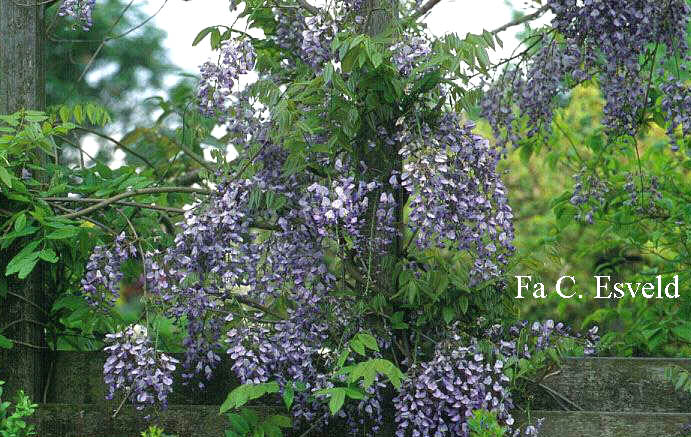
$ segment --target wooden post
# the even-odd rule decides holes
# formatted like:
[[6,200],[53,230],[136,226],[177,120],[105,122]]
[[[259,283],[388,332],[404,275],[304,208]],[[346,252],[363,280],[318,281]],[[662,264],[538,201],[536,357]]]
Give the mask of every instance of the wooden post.
[[[43,326],[34,322],[45,322],[48,308],[45,291],[45,281],[41,262],[36,266],[34,272],[25,280],[18,280],[14,274],[10,279],[4,276],[7,263],[22,247],[26,240],[21,239],[0,254],[0,280],[6,284],[9,292],[5,298],[0,298],[0,329],[10,325],[2,334],[23,344],[16,343],[11,350],[0,349],[0,380],[6,380],[3,399],[7,399],[21,388],[35,402],[42,401],[46,369],[44,357],[46,344]],[[0,114],[12,113],[22,109],[43,110],[45,105],[44,44],[43,25],[44,1],[34,0],[0,0]],[[5,203],[9,200],[0,194],[0,203]],[[40,180],[42,175],[34,175]]]

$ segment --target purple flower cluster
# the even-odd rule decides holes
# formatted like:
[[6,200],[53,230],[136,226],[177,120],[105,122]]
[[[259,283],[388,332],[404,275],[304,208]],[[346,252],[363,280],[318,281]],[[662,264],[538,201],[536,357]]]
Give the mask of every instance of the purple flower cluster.
[[366,0],[342,0],[342,5],[345,12],[352,12],[356,14],[356,22],[358,22],[365,19],[362,16],[362,12],[364,12],[364,7],[366,3]]
[[281,48],[292,53],[298,54],[302,46],[302,38],[303,32],[307,29],[306,20],[300,9],[295,10],[291,9],[275,8],[274,12],[276,23],[276,28],[274,37],[277,45]]
[[[353,176],[345,176],[333,181],[330,189],[317,183],[310,185],[307,189],[309,196],[301,200],[306,208],[305,212],[310,216],[305,219],[313,221],[316,232],[323,237],[340,233],[349,237],[355,250],[362,250],[361,256],[366,257],[368,251],[373,250],[375,254],[383,253],[384,248],[390,244],[396,232],[394,225],[395,220],[394,213],[395,201],[392,193],[381,190],[381,185],[377,182],[370,182],[356,181]],[[366,229],[368,223],[366,219],[369,208],[370,193],[376,191],[380,193],[378,202],[376,206],[376,220],[372,225],[373,229]],[[342,172],[346,167],[338,159],[334,167]]]
[[606,181],[601,180],[597,176],[591,175],[585,178],[585,168],[572,176],[576,183],[573,188],[574,193],[570,200],[571,204],[577,207],[584,205],[592,206],[583,216],[580,211],[575,219],[586,221],[589,224],[593,224],[593,215],[605,205],[606,197],[610,190],[610,188]]
[[616,132],[634,135],[640,122],[640,113],[645,103],[646,80],[640,60],[644,56],[649,45],[664,46],[671,56],[675,53],[687,56],[686,28],[691,14],[691,8],[685,0],[672,0],[668,2],[652,2],[645,0],[615,0],[599,1],[587,0],[580,4],[574,0],[550,0],[548,4],[556,16],[551,23],[567,40],[575,42],[583,47],[585,69],[597,67],[602,71],[598,78],[606,101],[603,124]]
[[[630,206],[634,206],[638,213],[645,214],[646,212],[655,213],[655,202],[663,197],[661,192],[660,192],[659,181],[656,176],[643,175],[639,174],[628,173],[626,176],[626,183],[624,186],[624,190],[626,193],[628,198],[624,202],[625,205]],[[645,209],[639,198],[640,193],[646,193],[648,196],[647,212]],[[640,181],[640,183],[644,184],[639,191],[635,181]]]
[[[228,354],[234,363],[232,368],[238,378],[244,383],[259,383],[269,381],[277,381],[282,391],[296,383],[304,383],[305,390],[296,392],[291,412],[296,426],[315,425],[319,428],[328,425],[331,416],[327,404],[320,395],[314,395],[317,391],[334,387],[334,380],[324,371],[337,360],[335,353],[327,348],[331,341],[325,307],[319,304],[330,298],[324,296],[314,296],[307,302],[303,302],[295,309],[289,311],[288,318],[268,327],[262,324],[249,322],[240,316],[229,316],[227,322],[237,320],[238,325],[227,334]],[[383,383],[376,381],[374,385],[363,389],[366,397],[357,404],[348,404],[336,416],[344,419],[354,433],[368,418],[376,432],[382,422],[381,408]],[[345,375],[340,375],[341,382],[345,382]]]
[[[599,340],[597,333],[598,328],[594,327],[583,337],[579,334],[575,334],[564,324],[549,320],[543,323],[535,321],[531,326],[526,320],[505,329],[502,325],[494,325],[487,330],[484,338],[493,344],[491,354],[483,353],[478,339],[472,339],[468,345],[463,345],[461,337],[454,333],[438,343],[432,360],[411,366],[408,375],[394,401],[396,411],[397,437],[430,435],[439,436],[469,436],[468,420],[474,410],[485,409],[496,413],[499,424],[508,427],[508,436],[537,436],[542,420],[523,429],[513,428],[515,421],[509,411],[514,407],[508,386],[510,381],[504,370],[513,358],[531,358],[534,353],[557,345],[562,338],[574,338],[583,341],[585,355],[592,355]],[[518,347],[520,337],[522,348]]]
[[661,106],[665,114],[665,120],[667,123],[667,133],[671,141],[671,150],[675,152],[680,149],[678,138],[676,131],[677,127],[681,128],[682,136],[686,137],[691,134],[691,89],[680,81],[670,77],[661,87],[663,95]]
[[253,47],[248,40],[240,41],[224,41],[221,46],[221,59],[219,64],[207,62],[200,66],[201,80],[197,94],[199,102],[199,109],[202,114],[209,117],[217,117],[221,123],[226,119],[228,109],[232,103],[231,98],[234,86],[240,75],[247,73],[254,68],[256,57]]
[[301,57],[314,71],[321,71],[325,62],[331,61],[331,43],[338,31],[335,24],[332,20],[321,15],[316,15],[305,20],[306,29],[302,32]]
[[82,286],[87,302],[94,307],[113,307],[120,296],[121,282],[124,276],[121,270],[121,266],[125,261],[137,257],[137,248],[127,241],[124,231],[115,238],[113,249],[107,249],[103,246],[96,246],[87,263],[85,274],[81,281]]
[[103,348],[108,354],[104,367],[104,380],[108,388],[107,399],[112,399],[117,390],[124,390],[131,399],[136,408],[140,410],[158,401],[166,408],[168,395],[172,390],[172,373],[176,368],[177,360],[163,353],[157,352],[148,337],[146,328],[139,325],[130,325],[124,331],[106,335],[106,343],[111,344]]
[[[571,338],[583,341],[584,355],[593,355],[596,351],[596,347],[600,340],[598,334],[598,327],[594,326],[584,335],[580,333],[574,333],[570,327],[561,322],[555,323],[552,319],[544,322],[535,321],[531,324],[527,321],[520,322],[507,328],[497,324],[490,327],[486,332],[486,337],[496,345],[495,352],[505,357],[531,358],[533,353],[556,345],[560,339]],[[522,349],[518,347],[518,340],[524,330],[527,334]]]
[[[328,327],[322,319],[323,314],[318,306],[304,305],[291,312],[287,320],[282,321],[271,328],[258,324],[247,323],[243,321],[235,328],[230,330],[227,335],[228,353],[234,363],[232,369],[243,384],[251,382],[258,383],[273,380],[277,381],[283,391],[294,382],[304,382],[307,390],[297,393],[291,412],[298,426],[319,421],[327,422],[329,412],[325,403],[315,399],[310,399],[309,395],[315,391],[328,387],[326,377],[319,368],[319,363],[324,362],[326,357],[321,353],[328,336],[326,332]],[[229,321],[233,320],[234,316],[229,316]]]
[[422,37],[412,36],[406,36],[403,40],[391,46],[390,49],[392,53],[392,62],[402,76],[409,76],[413,69],[420,64],[421,60],[430,55],[431,49],[428,40]]
[[[497,148],[491,147],[488,140],[472,133],[473,123],[469,122],[461,127],[458,115],[448,112],[441,118],[438,127],[422,126],[420,135],[414,131],[401,134],[400,139],[403,145],[400,152],[407,161],[400,176],[400,183],[411,196],[408,227],[415,233],[418,247],[451,247],[474,254],[474,265],[471,270],[471,279],[476,282],[500,276],[508,256],[514,249],[512,244],[514,236],[512,220],[513,214],[506,195],[506,189],[496,169],[500,157]],[[398,183],[399,177],[395,174],[390,181],[395,187]]]
[[[642,120],[642,112],[646,102],[649,73],[656,65],[649,65],[652,58],[657,62],[664,58],[660,53],[666,48],[669,55],[679,54],[687,59],[688,46],[685,31],[691,15],[691,8],[685,0],[672,0],[668,2],[652,2],[645,0],[601,0],[550,0],[548,4],[554,14],[552,25],[563,37],[543,44],[522,68],[513,66],[504,71],[500,80],[491,85],[481,105],[482,115],[489,120],[500,145],[505,146],[509,141],[516,146],[520,142],[518,116],[527,123],[526,137],[530,139],[541,133],[549,134],[555,97],[567,91],[572,85],[597,76],[605,101],[602,123],[615,134],[635,135]],[[665,101],[670,108],[684,99],[675,97],[684,93],[676,86],[669,85],[663,91],[667,96]],[[669,109],[670,121],[674,120],[677,110]],[[677,122],[674,126],[685,123],[682,118]]]
[[468,418],[475,409],[485,409],[496,413],[499,424],[511,427],[515,422],[510,412],[513,405],[508,387],[509,379],[503,372],[504,363],[500,359],[492,362],[473,346],[467,347],[460,346],[460,337],[454,336],[453,346],[437,347],[433,358],[429,361],[412,366],[398,393],[393,401],[396,412],[396,437],[415,436],[469,436]]
[[59,7],[58,12],[58,16],[69,16],[76,20],[82,27],[83,31],[89,31],[93,24],[92,15],[96,0],[63,0]]

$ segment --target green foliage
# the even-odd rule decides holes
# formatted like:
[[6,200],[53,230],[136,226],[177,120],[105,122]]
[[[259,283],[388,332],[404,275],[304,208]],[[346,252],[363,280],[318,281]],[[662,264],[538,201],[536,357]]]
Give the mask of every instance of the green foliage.
[[[691,182],[691,158],[670,152],[664,128],[651,119],[647,129],[635,138],[607,138],[598,121],[602,105],[596,84],[585,84],[575,89],[566,105],[557,111],[553,125],[553,133],[544,150],[544,159],[517,153],[510,160],[513,171],[508,180],[516,217],[516,230],[520,275],[528,272],[548,287],[564,274],[574,276],[584,299],[561,299],[553,292],[546,300],[529,298],[521,302],[523,312],[530,318],[552,318],[564,320],[582,328],[598,324],[603,334],[601,354],[625,356],[687,356],[691,351],[688,321],[691,315],[691,299],[682,291],[691,278],[691,255],[689,251]],[[595,275],[610,276],[609,293],[616,282],[657,283],[657,275],[665,285],[677,275],[680,288],[680,299],[633,297],[627,293],[619,299],[595,299]],[[579,209],[570,203],[575,182],[569,177],[582,170],[585,180],[592,176],[609,187],[603,204],[593,200]],[[583,215],[594,208],[594,224],[590,225],[577,221],[578,214]],[[631,179],[634,185],[636,200],[631,204],[631,192],[624,187]],[[659,197],[650,187],[654,178],[658,186]],[[508,289],[515,290],[515,281]]]
[[472,416],[468,421],[471,437],[501,437],[505,435],[506,429],[498,424],[496,414],[495,412],[491,412],[483,409],[481,410],[474,410]]
[[[97,101],[109,109],[118,121],[126,125],[131,121],[147,119],[147,111],[138,111],[138,103],[131,98],[147,90],[163,88],[165,75],[174,72],[168,62],[163,43],[167,33],[149,24],[139,27],[138,31],[123,35],[127,31],[141,24],[147,17],[136,2],[128,7],[128,2],[121,0],[107,0],[99,2],[93,13],[93,26],[87,33],[79,27],[74,28],[71,20],[59,18],[51,24],[49,33],[50,43],[46,45],[46,100],[48,105],[75,105],[90,101]],[[59,2],[47,6],[46,17],[55,17]],[[103,153],[104,158],[109,154]]]
[[401,380],[404,376],[400,369],[390,361],[385,359],[377,358],[358,363],[354,365],[343,367],[339,372],[347,375],[347,382],[354,383],[362,378],[364,387],[370,387],[374,382],[377,375],[380,374],[386,376],[389,381],[396,388],[400,387]]
[[270,415],[264,418],[260,418],[252,409],[244,408],[237,413],[227,413],[230,424],[230,428],[225,431],[224,437],[283,437],[283,428],[290,428],[292,425],[290,418],[283,415]]
[[[0,300],[4,299],[8,275],[23,280],[41,263],[53,284],[51,317],[47,321],[53,348],[63,349],[92,350],[102,347],[101,337],[116,326],[136,319],[141,311],[128,314],[123,305],[109,314],[93,314],[79,291],[85,263],[96,245],[109,243],[119,232],[136,232],[144,249],[151,250],[169,242],[172,237],[163,232],[163,219],[170,221],[162,212],[128,205],[119,205],[103,213],[97,220],[86,215],[68,216],[74,211],[94,203],[72,203],[68,197],[71,192],[83,197],[101,199],[127,191],[148,188],[157,184],[153,170],[143,171],[126,165],[114,170],[98,160],[91,167],[59,162],[60,149],[71,146],[68,137],[82,122],[102,125],[110,120],[107,110],[95,104],[56,107],[53,112],[26,111],[0,116],[0,198],[7,206],[2,209],[3,225],[0,231],[0,250],[11,255],[3,264],[0,279]],[[145,205],[155,203],[161,206],[178,207],[191,200],[190,195],[174,193],[154,193],[133,199]],[[12,347],[11,341],[0,329],[0,348]],[[170,327],[166,331],[168,340],[176,335]],[[162,319],[157,319],[160,326],[166,326]]]
[[[247,436],[258,437],[262,436],[273,437],[279,437],[283,435],[282,428],[290,428],[292,424],[291,419],[284,415],[271,415],[261,419],[251,408],[243,408],[247,403],[267,395],[278,393],[280,389],[276,382],[258,384],[244,384],[232,390],[220,408],[220,414],[227,413],[231,428],[225,431],[225,437],[243,437]],[[289,388],[284,393],[283,398],[288,409],[292,403],[293,389]],[[239,410],[233,413],[229,410]]]
[[13,403],[7,401],[2,401],[3,387],[4,381],[0,381],[0,437],[27,437],[37,435],[33,425],[28,425],[23,419],[32,415],[35,411],[37,404],[32,404],[29,398],[28,398],[21,389],[16,396],[16,403],[14,407],[14,411],[11,415],[9,411]]
[[679,366],[671,366],[664,369],[664,376],[666,380],[674,386],[675,390],[680,391],[691,393],[691,383],[690,372],[686,369]]
[[226,399],[220,407],[220,412],[221,414],[230,410],[242,407],[248,402],[262,397],[267,394],[271,394],[279,392],[279,385],[275,382],[268,382],[270,383],[252,384],[244,384],[232,390],[228,395]]
[[155,425],[150,425],[146,430],[141,433],[141,437],[177,437],[177,435],[172,435],[164,433],[164,430]]

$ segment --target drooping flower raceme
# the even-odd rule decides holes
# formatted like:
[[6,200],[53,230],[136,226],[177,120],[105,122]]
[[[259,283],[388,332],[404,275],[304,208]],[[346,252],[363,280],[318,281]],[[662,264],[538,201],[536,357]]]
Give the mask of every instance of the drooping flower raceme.
[[220,49],[220,60],[218,64],[209,61],[200,66],[201,80],[197,94],[200,112],[205,115],[211,117],[217,117],[220,122],[225,122],[227,115],[227,111],[231,105],[231,98],[233,89],[241,74],[245,74],[253,69],[256,59],[256,55],[250,42],[246,40],[239,42],[233,40],[223,42]]
[[427,56],[432,52],[428,40],[422,37],[407,36],[406,38],[390,47],[392,54],[392,60],[401,75],[408,76],[417,65]]
[[[549,320],[530,324],[526,321],[506,328],[500,325],[491,325],[483,339],[486,345],[480,346],[480,339],[473,339],[464,344],[460,336],[453,329],[438,343],[431,360],[411,366],[408,376],[394,399],[396,430],[396,437],[427,436],[470,436],[467,420],[475,409],[485,409],[496,413],[499,424],[507,428],[507,436],[537,436],[543,420],[522,429],[517,426],[511,412],[513,402],[509,387],[510,379],[505,372],[508,364],[518,358],[530,359],[533,353],[558,345],[561,339],[572,338],[581,341],[586,355],[592,355],[599,340],[596,326],[589,330],[585,337],[573,333],[566,325]],[[492,353],[482,352],[487,349],[487,340]],[[519,337],[523,347],[519,349]]]
[[106,341],[109,345],[104,348],[108,355],[104,367],[104,380],[108,389],[106,399],[112,399],[117,390],[123,390],[130,398],[135,407],[139,410],[159,402],[165,407],[167,403],[168,394],[172,391],[173,373],[179,361],[163,353],[157,352],[148,336],[146,328],[140,325],[130,325],[124,331],[106,335]]
[[302,33],[302,41],[301,48],[303,60],[316,71],[321,71],[323,64],[331,59],[331,51],[330,49],[331,43],[337,32],[336,27],[332,20],[321,15],[318,15],[305,20],[306,28]]
[[422,125],[420,135],[413,132],[404,134],[403,147],[400,152],[406,160],[399,182],[408,192],[411,198],[408,227],[416,234],[416,242],[419,247],[448,247],[474,254],[474,264],[471,270],[471,281],[477,282],[501,276],[503,266],[508,260],[507,255],[513,251],[513,214],[508,202],[506,189],[496,169],[500,154],[485,138],[472,133],[473,123],[468,123],[462,126],[457,115],[449,113],[442,116],[437,127]]
[[97,307],[113,307],[120,296],[121,281],[124,277],[121,267],[124,262],[137,256],[137,250],[135,246],[127,241],[124,232],[115,237],[113,249],[108,249],[103,246],[96,246],[88,261],[85,274],[81,281],[86,300],[91,305]]
[[83,31],[89,31],[93,24],[92,15],[96,0],[63,0],[59,7],[58,12],[58,16],[68,16],[76,20],[82,27]]
[[670,138],[672,144],[671,149],[676,152],[680,149],[677,128],[679,128],[682,136],[686,137],[691,135],[691,88],[671,76],[661,87],[663,94],[661,105],[665,115],[665,119],[667,123],[667,133]]
[[[612,133],[634,135],[643,121],[642,111],[651,95],[648,91],[651,75],[657,66],[649,61],[653,58],[656,63],[664,59],[665,49],[668,56],[679,56],[684,61],[689,62],[686,28],[691,18],[691,6],[684,0],[672,0],[668,2],[653,2],[645,0],[605,0],[599,1],[551,0],[547,3],[554,15],[551,25],[564,39],[546,41],[529,40],[536,45],[539,41],[543,46],[527,61],[525,68],[510,67],[491,87],[482,104],[482,113],[490,122],[501,145],[511,142],[516,146],[519,140],[514,111],[517,106],[519,116],[527,116],[527,138],[533,137],[543,129],[548,134],[555,97],[565,92],[573,85],[596,76],[605,100],[602,122]],[[679,87],[667,85],[662,90],[666,106],[671,108],[673,101],[678,103]],[[669,111],[672,120],[677,111]],[[674,126],[683,123],[680,119]]]
[[497,413],[497,419],[501,425],[510,426],[514,424],[514,419],[509,412],[513,405],[508,388],[509,378],[503,374],[503,362],[499,360],[493,363],[488,362],[485,356],[474,348],[457,346],[446,350],[438,348],[433,359],[413,367],[409,372],[410,378],[406,379],[394,400],[394,406],[397,412],[395,419],[397,426],[396,437],[415,436],[469,436],[467,419],[475,409],[486,409]]

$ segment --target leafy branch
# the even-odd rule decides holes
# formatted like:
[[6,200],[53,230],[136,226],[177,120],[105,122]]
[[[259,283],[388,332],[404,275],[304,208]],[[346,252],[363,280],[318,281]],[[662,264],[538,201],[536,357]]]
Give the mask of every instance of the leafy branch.
[[59,216],[58,217],[66,219],[79,217],[86,215],[127,198],[140,195],[170,193],[188,193],[206,195],[210,195],[212,191],[206,189],[187,187],[157,187],[135,190],[126,192],[104,199],[97,204],[72,213]]

